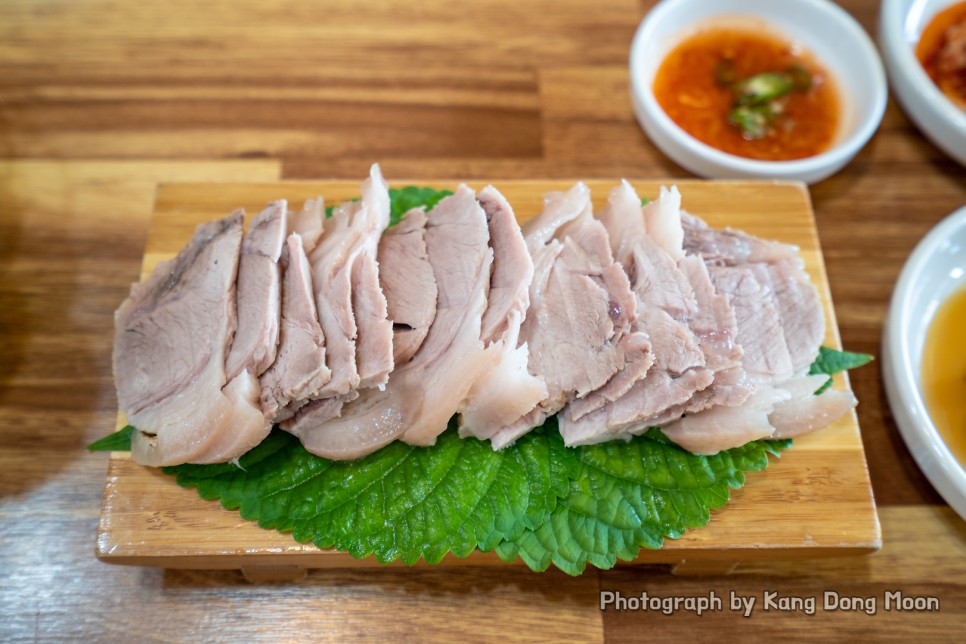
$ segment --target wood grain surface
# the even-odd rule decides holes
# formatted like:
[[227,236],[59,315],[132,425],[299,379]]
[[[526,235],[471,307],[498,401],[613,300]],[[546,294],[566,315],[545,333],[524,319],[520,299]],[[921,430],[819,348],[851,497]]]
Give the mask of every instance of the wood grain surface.
[[[191,571],[105,565],[95,557],[95,537],[108,456],[84,452],[84,445],[114,429],[116,402],[109,363],[113,312],[139,274],[157,184],[165,182],[273,182],[292,179],[357,181],[375,160],[389,177],[459,179],[690,178],[653,146],[634,120],[628,96],[627,55],[635,27],[654,3],[648,0],[419,2],[320,0],[227,1],[8,0],[0,3],[0,468],[0,639],[7,641],[453,640],[672,641],[783,639],[959,641],[966,627],[966,528],[925,480],[897,433],[876,366],[859,369],[851,379],[882,532],[882,549],[871,557],[746,564],[727,577],[691,578],[671,575],[663,565],[630,567],[573,578],[512,568],[318,570],[296,585],[252,585],[238,571]],[[877,354],[890,292],[903,262],[919,238],[946,214],[966,203],[966,173],[920,134],[893,100],[876,135],[845,170],[809,189],[844,347]],[[748,618],[726,608],[705,614],[599,610],[600,590],[673,598],[706,593],[756,595],[760,607]],[[760,608],[766,591],[821,600],[826,591],[881,600],[876,613],[818,609],[815,615]],[[880,603],[888,590],[941,599],[940,612],[886,612]],[[840,4],[874,36],[880,2],[875,0],[841,0]]]

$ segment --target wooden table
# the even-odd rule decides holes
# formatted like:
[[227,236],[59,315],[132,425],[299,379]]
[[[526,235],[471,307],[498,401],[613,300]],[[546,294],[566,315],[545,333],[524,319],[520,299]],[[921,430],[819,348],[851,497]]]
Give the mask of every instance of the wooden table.
[[[859,370],[851,377],[883,531],[883,550],[870,557],[743,566],[727,577],[675,577],[659,566],[622,568],[571,578],[556,572],[535,575],[515,568],[319,571],[294,586],[251,585],[235,571],[195,572],[109,566],[94,558],[94,540],[107,456],[85,452],[84,445],[112,430],[116,405],[110,366],[112,312],[137,276],[155,189],[158,182],[357,178],[377,159],[390,178],[670,178],[690,176],[652,146],[634,120],[628,99],[627,52],[635,27],[652,3],[615,0],[591,3],[566,0],[393,3],[389,2],[115,2],[38,0],[0,3],[0,413],[0,640],[62,640],[383,639],[506,638],[601,641],[821,637],[861,640],[920,637],[952,640],[966,629],[966,526],[931,488],[906,450],[892,420],[875,366]],[[921,136],[893,102],[876,137],[843,172],[811,189],[843,342],[849,349],[878,353],[882,323],[896,275],[914,244],[932,225],[966,201],[966,173]],[[718,594],[726,609],[703,614],[598,610],[600,590],[661,598]],[[885,612],[882,593],[939,597],[940,612]],[[877,614],[822,609],[825,592],[880,599]],[[818,600],[816,615],[760,608],[768,591]],[[841,3],[873,33],[879,2],[848,0]],[[727,607],[729,593],[757,597],[758,607],[748,620]]]

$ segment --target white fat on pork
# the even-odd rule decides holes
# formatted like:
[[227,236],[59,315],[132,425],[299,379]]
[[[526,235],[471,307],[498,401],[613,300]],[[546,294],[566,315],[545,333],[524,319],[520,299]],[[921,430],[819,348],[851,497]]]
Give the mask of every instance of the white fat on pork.
[[501,340],[487,347],[486,354],[497,357],[491,369],[483,373],[470,390],[465,401],[460,405],[459,432],[461,437],[474,436],[481,439],[487,439],[530,412],[549,394],[543,379],[528,372],[529,354],[526,343],[517,346],[521,321],[519,312],[512,312],[509,317],[509,329]]
[[814,394],[828,378],[824,375],[806,375],[794,377],[778,385],[760,384],[745,402],[736,406],[715,406],[699,413],[686,416],[661,429],[670,440],[693,453],[709,455],[740,446],[755,440],[789,438],[802,435],[827,426],[853,409],[857,403],[852,393],[847,391],[829,390],[819,395]]
[[791,399],[777,404],[769,417],[769,422],[776,428],[771,437],[775,439],[797,437],[824,428],[845,415],[858,404],[853,392],[845,390],[829,389],[818,395],[813,394],[826,382],[827,376],[819,374],[795,377],[780,386],[791,394]]
[[[259,379],[246,370],[227,383],[222,392],[231,404],[229,413],[224,422],[228,430],[221,432],[216,440],[207,448],[199,462],[212,463],[234,461],[259,444],[267,436],[271,429],[271,423],[266,420],[261,410],[260,398],[261,390]],[[257,419],[253,411],[258,409],[262,418]]]
[[643,216],[640,198],[629,182],[624,180],[609,193],[605,207],[598,213],[598,217],[608,232],[612,253],[616,261],[630,274],[633,269],[633,251],[640,239],[646,236],[645,220]]
[[692,453],[709,455],[756,440],[771,437],[776,429],[769,421],[769,416],[774,410],[776,405],[792,399],[790,392],[781,388],[762,384],[739,406],[717,406],[698,413],[686,416],[662,428],[662,432],[669,439]]
[[307,255],[314,250],[324,230],[325,211],[324,198],[320,197],[306,200],[301,211],[288,213],[288,234],[296,234],[300,235],[303,252]]
[[683,241],[684,235],[681,220],[681,195],[675,185],[668,189],[662,185],[660,190],[659,197],[643,206],[642,211],[648,236],[676,262],[684,257]]

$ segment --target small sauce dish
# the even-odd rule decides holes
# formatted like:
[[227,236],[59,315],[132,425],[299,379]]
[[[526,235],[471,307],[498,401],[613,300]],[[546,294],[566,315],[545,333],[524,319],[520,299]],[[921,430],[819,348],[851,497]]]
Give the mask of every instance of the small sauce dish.
[[[759,178],[793,180],[815,183],[837,172],[853,158],[877,130],[885,108],[888,92],[882,65],[872,41],[848,13],[826,0],[663,0],[652,9],[638,28],[630,52],[630,73],[633,104],[638,121],[655,145],[682,167],[698,175],[711,178]],[[764,33],[788,42],[791,47],[803,50],[827,72],[839,95],[839,121],[836,134],[830,146],[817,154],[800,159],[776,161],[755,159],[724,152],[695,138],[675,122],[662,108],[654,93],[655,79],[663,61],[679,44],[698,33],[721,27]]]
[[901,434],[914,458],[930,482],[956,512],[966,519],[966,470],[944,439],[929,412],[924,394],[923,359],[927,335],[938,310],[955,293],[966,286],[966,205],[947,217],[937,225],[918,243],[902,270],[893,293],[882,341],[882,373],[889,404]]

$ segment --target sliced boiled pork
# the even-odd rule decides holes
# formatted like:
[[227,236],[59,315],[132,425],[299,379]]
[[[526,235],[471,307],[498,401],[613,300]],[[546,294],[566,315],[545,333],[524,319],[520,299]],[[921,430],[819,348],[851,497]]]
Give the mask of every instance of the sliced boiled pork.
[[392,324],[388,317],[386,298],[380,286],[377,256],[379,240],[390,223],[390,203],[387,185],[377,165],[372,165],[369,178],[362,184],[362,211],[355,217],[363,220],[357,225],[362,231],[352,264],[351,280],[352,300],[358,332],[356,339],[356,362],[360,380],[358,387],[363,388],[384,386],[393,367]]
[[301,211],[288,213],[288,234],[295,233],[300,236],[304,254],[309,254],[314,250],[324,230],[325,208],[323,198],[319,198],[306,200]]
[[362,200],[337,206],[325,225],[317,246],[310,255],[317,310],[326,345],[327,364],[332,377],[294,419],[286,420],[282,427],[296,433],[301,431],[296,425],[314,426],[341,412],[341,405],[356,398],[361,388],[384,386],[393,367],[392,324],[388,318],[387,303],[379,283],[377,256],[379,239],[389,223],[390,210],[388,188],[377,165],[372,165],[369,178],[361,184]]
[[[648,332],[644,323],[645,313],[639,311],[632,324],[631,331],[622,340],[626,364],[605,385],[585,396],[574,400],[567,406],[564,415],[572,422],[618,399],[627,393],[635,383],[645,377],[655,360]],[[633,264],[633,248],[645,234],[640,199],[628,182],[623,182],[610,192],[606,205],[598,215],[608,232],[608,237],[615,260],[627,271]],[[638,304],[635,299],[635,310]]]
[[344,203],[326,220],[323,200],[308,200],[300,211],[289,213],[284,201],[271,202],[242,237],[243,212],[199,227],[188,246],[133,289],[117,313],[114,364],[120,407],[138,429],[131,442],[136,460],[153,465],[230,461],[263,440],[274,421],[298,436],[309,451],[334,459],[356,459],[396,440],[430,446],[458,413],[461,435],[490,440],[494,449],[505,447],[558,411],[564,441],[571,446],[629,437],[660,425],[670,439],[695,453],[715,453],[759,438],[796,436],[824,426],[855,407],[852,393],[834,391],[813,395],[825,377],[806,375],[824,334],[824,315],[796,248],[730,230],[715,230],[680,209],[680,195],[672,188],[644,208],[626,181],[613,190],[599,220],[593,218],[587,186],[545,196],[545,210],[521,231],[509,204],[492,186],[476,194],[464,185],[429,212],[414,210],[390,230],[388,188],[374,165],[357,201]]
[[755,440],[771,437],[775,429],[768,419],[777,404],[790,400],[790,394],[783,389],[766,385],[757,387],[754,391],[740,406],[716,406],[696,414],[688,415],[662,428],[665,436],[690,452],[698,454],[711,454]]
[[665,435],[693,453],[711,454],[761,438],[778,438],[794,436],[826,426],[852,409],[857,402],[849,392],[828,391],[817,397],[813,394],[826,378],[805,375],[816,356],[824,333],[824,319],[817,292],[804,270],[802,261],[794,247],[759,239],[737,231],[712,229],[695,217],[685,216],[685,246],[703,257],[718,293],[727,298],[735,312],[738,340],[743,349],[742,364],[744,384],[751,384],[753,391],[746,400],[736,405],[715,405],[687,416],[663,428]]
[[511,318],[515,317],[522,320],[529,306],[529,289],[534,273],[534,266],[521,230],[511,206],[493,186],[487,186],[478,194],[478,199],[486,215],[489,233],[489,245],[493,251],[493,265],[488,292],[488,302],[482,323],[481,337],[485,344],[500,340],[511,326]]
[[266,416],[274,423],[289,419],[310,400],[317,396],[318,391],[331,379],[331,372],[325,363],[325,338],[318,319],[311,278],[311,269],[302,246],[302,236],[293,233],[287,239],[285,252],[286,266],[282,287],[282,300],[280,342],[276,360],[269,370],[261,377],[262,390],[261,395],[262,406]]
[[116,330],[113,363],[119,403],[129,422],[137,428],[132,437],[132,454],[137,462],[154,466],[227,461],[240,456],[267,436],[270,426],[262,415],[258,399],[259,388],[256,378],[245,369],[232,381],[226,379],[225,358],[236,322],[235,283],[242,237],[243,213],[238,211],[224,219],[199,226],[191,242],[174,258],[158,265],[146,281],[132,286],[130,294],[115,313]]
[[[694,292],[697,305],[696,310],[688,320],[689,327],[696,336],[706,360],[706,366],[714,372],[714,378],[710,386],[696,393],[683,410],[684,413],[695,412],[717,404],[733,406],[741,403],[751,394],[753,387],[743,367],[743,349],[738,339],[739,330],[735,311],[727,297],[717,291],[704,261],[696,255],[687,255],[678,261],[678,266],[686,276]],[[677,417],[674,409],[670,417]]]
[[529,373],[529,348],[527,342],[519,342],[521,327],[530,302],[529,291],[534,275],[534,266],[513,210],[503,196],[491,185],[479,192],[479,201],[486,215],[489,235],[489,245],[493,253],[493,261],[488,292],[487,306],[481,322],[481,338],[488,354],[500,354],[494,366],[479,378],[460,407],[459,435],[486,439],[531,411],[549,395],[543,377]]
[[343,396],[354,390],[360,381],[356,364],[356,351],[355,340],[357,329],[351,295],[351,283],[352,253],[362,232],[351,224],[352,216],[362,210],[359,203],[350,203],[335,208],[332,216],[326,222],[323,233],[316,247],[309,256],[318,317],[327,345],[327,364],[332,374],[331,380],[318,394],[319,399]]
[[774,439],[792,438],[823,428],[842,417],[858,404],[853,392],[830,389],[817,396],[813,394],[825,383],[827,376],[818,374],[797,376],[781,384],[780,387],[789,393],[789,400],[777,403],[768,418],[769,422],[776,430],[770,437]]
[[425,235],[427,216],[424,209],[418,208],[406,213],[398,224],[385,231],[379,242],[378,255],[380,283],[387,302],[388,316],[393,325],[393,358],[396,365],[404,364],[414,355],[424,340],[436,315],[437,287],[426,248]]
[[[688,399],[645,419],[635,432],[675,420],[683,414],[696,412],[717,404],[736,405],[747,399],[753,389],[742,367],[743,350],[738,338],[738,327],[735,312],[727,297],[718,292],[702,258],[685,250],[680,193],[675,188],[661,189],[658,199],[643,207],[642,212],[646,225],[648,238],[675,260],[675,270],[665,267],[658,271],[662,274],[674,277],[657,290],[665,299],[659,301],[659,306],[676,320],[685,324],[695,339],[703,358],[703,365],[696,362],[689,368],[698,372],[688,374],[698,387]],[[711,371],[711,382],[706,386],[701,386],[708,376],[705,369]],[[681,368],[671,365],[672,374]],[[669,293],[678,293],[668,300]]]
[[709,367],[699,339],[692,327],[692,321],[698,318],[698,302],[688,277],[678,266],[684,258],[679,210],[680,196],[676,190],[662,192],[659,199],[642,208],[636,194],[625,181],[612,195],[602,220],[611,227],[615,253],[630,278],[638,310],[637,330],[647,333],[654,362],[643,377],[636,379],[620,396],[609,396],[597,408],[589,410],[577,406],[569,407],[559,420],[561,433],[567,445],[590,444],[629,436],[646,430],[670,412],[674,413],[713,381],[714,373]]
[[760,439],[774,439],[795,437],[827,426],[853,409],[857,403],[852,392],[829,390],[816,397],[815,393],[828,377],[824,375],[803,375],[794,377],[781,383],[759,385],[745,402],[736,406],[715,406],[696,414],[686,416],[662,429],[665,436],[692,453],[709,455]]
[[546,195],[544,213],[525,224],[527,245],[534,260],[535,276],[530,288],[530,306],[521,329],[521,339],[529,345],[529,372],[545,381],[548,394],[531,411],[491,436],[494,449],[510,444],[575,398],[585,396],[600,388],[625,366],[625,345],[621,342],[630,332],[637,313],[635,300],[625,273],[612,257],[607,233],[602,224],[592,217],[589,189],[579,182],[569,192]]
[[742,366],[750,379],[757,383],[771,383],[785,380],[795,374],[786,341],[776,300],[767,281],[763,283],[752,266],[710,266],[710,273],[717,291],[726,296],[735,313],[737,325],[737,339],[743,349]]
[[274,363],[278,343],[281,289],[281,269],[279,261],[287,229],[287,201],[279,200],[269,204],[252,222],[242,244],[236,282],[237,326],[226,361],[226,375],[230,381],[244,370],[248,370],[253,376],[258,377]]
[[685,231],[685,247],[701,257],[705,262],[718,292],[729,300],[735,310],[738,321],[739,340],[746,353],[743,362],[745,369],[759,381],[779,382],[804,373],[817,356],[825,331],[825,321],[817,291],[804,270],[804,265],[796,247],[762,239],[738,231],[713,229],[696,217],[685,215],[683,220]]
[[394,368],[384,389],[372,388],[361,391],[359,397],[344,405],[339,416],[320,422],[311,422],[311,416],[300,418],[290,428],[309,451],[332,459],[354,459],[372,452],[398,438],[417,445],[432,444],[464,400],[475,381],[494,364],[497,353],[487,354],[480,338],[482,316],[485,310],[493,253],[489,247],[486,217],[472,190],[461,185],[454,194],[440,201],[429,214],[425,235],[426,250],[438,291],[436,315],[426,337],[410,361]]

